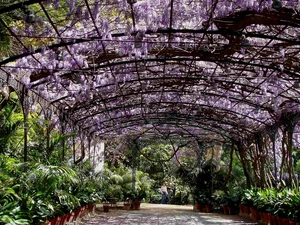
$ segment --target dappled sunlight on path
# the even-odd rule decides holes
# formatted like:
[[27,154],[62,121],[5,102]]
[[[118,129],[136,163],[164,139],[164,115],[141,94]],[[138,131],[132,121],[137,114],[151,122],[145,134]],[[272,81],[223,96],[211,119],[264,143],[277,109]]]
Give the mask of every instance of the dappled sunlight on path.
[[194,212],[192,206],[163,205],[142,203],[140,210],[125,210],[120,208],[116,209],[112,209],[108,212],[104,213],[101,205],[97,205],[97,215],[88,219],[89,220],[84,220],[79,224],[96,225],[163,225],[219,225],[217,224],[226,225],[248,225],[253,225],[257,224],[248,220],[237,215],[226,215],[215,213],[204,213]]

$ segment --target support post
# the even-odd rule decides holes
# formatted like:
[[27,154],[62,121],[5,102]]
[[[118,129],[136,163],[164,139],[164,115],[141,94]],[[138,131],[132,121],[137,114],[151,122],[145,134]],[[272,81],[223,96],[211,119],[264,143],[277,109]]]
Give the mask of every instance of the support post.
[[62,132],[62,161],[64,161],[65,157],[65,114],[63,114],[59,117],[60,119],[61,126]]
[[295,186],[294,181],[294,168],[292,155],[293,147],[293,136],[294,130],[296,123],[291,123],[287,128],[287,165],[289,176],[289,182],[292,188],[293,187]]
[[44,111],[46,123],[46,147],[48,156],[49,158],[53,151],[53,150],[50,145],[50,141],[51,127],[51,122],[50,124],[51,118],[51,114],[48,108]]
[[136,175],[137,159],[137,149],[135,145],[133,145],[132,152],[132,188],[135,193],[136,191]]
[[132,153],[132,188],[135,193],[136,193],[136,171],[138,164],[138,150],[139,152],[137,140],[129,140],[129,145],[131,149]]
[[28,91],[25,86],[24,86],[22,90],[21,100],[23,113],[24,119],[23,117],[24,127],[24,141],[23,154],[24,152],[23,158],[24,162],[27,162],[28,160],[28,122],[29,106],[28,95]]
[[242,145],[242,141],[240,140],[238,141],[237,142],[237,147],[240,158],[240,160],[242,164],[243,169],[245,177],[246,177],[246,181],[247,187],[248,188],[250,189],[252,185],[253,182],[252,181],[251,176],[248,170],[246,163],[247,163],[245,159],[244,154],[245,154],[244,149]]
[[260,187],[263,188],[265,187],[265,155],[263,153],[263,140],[262,133],[260,132],[256,134],[256,138],[257,146],[259,152],[259,156],[260,172]]
[[75,165],[76,159],[76,151],[75,141],[75,137],[74,133],[75,135],[75,130],[73,126],[72,144],[73,154],[73,162]]
[[300,118],[300,116],[296,113],[288,113],[284,115],[283,115],[282,119],[285,125],[285,130],[287,135],[286,148],[287,152],[286,159],[286,164],[289,176],[289,182],[291,186],[291,187],[295,187],[294,178],[294,169],[292,153],[293,149],[293,135],[295,127],[297,124]]
[[273,162],[274,166],[274,174],[275,184],[275,188],[277,187],[278,183],[278,179],[277,175],[278,171],[277,168],[276,151],[276,138],[277,130],[278,128],[274,126],[273,127],[272,126],[268,132],[268,134],[272,143]]

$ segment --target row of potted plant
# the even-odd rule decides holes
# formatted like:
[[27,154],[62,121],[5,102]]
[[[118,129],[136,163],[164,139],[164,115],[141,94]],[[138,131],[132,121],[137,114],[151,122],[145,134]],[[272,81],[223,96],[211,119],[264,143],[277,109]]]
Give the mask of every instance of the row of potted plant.
[[219,205],[223,210],[224,214],[237,214],[238,212],[243,216],[249,217],[254,220],[269,224],[280,225],[285,223],[290,225],[293,224],[300,223],[300,188],[292,189],[286,188],[281,190],[275,189],[269,189],[254,188],[242,191],[239,191],[227,193],[223,191],[218,191],[209,196],[204,192],[199,191],[195,197],[194,211],[205,211],[205,205],[214,205],[216,211]]
[[[8,157],[0,157],[0,163],[2,167],[0,174],[0,225],[9,224],[42,224],[53,219],[66,215],[78,209],[102,200],[102,188],[98,181],[83,172],[75,170],[67,166],[58,166],[39,164],[25,164],[20,163],[14,159],[13,160]],[[24,168],[26,165],[26,171]]]
[[209,213],[212,212],[213,199],[210,196],[207,192],[202,191],[198,190],[199,191],[195,191],[194,196],[194,200],[195,204],[194,205],[194,211],[205,212]]
[[250,216],[255,220],[260,221],[264,221],[265,223],[279,225],[284,224],[293,225],[300,222],[300,192],[299,188],[295,189],[288,189],[288,188],[280,190],[274,189],[267,189],[251,188],[253,189],[246,190],[242,198],[242,201],[240,207],[240,211],[241,215]]
[[225,192],[221,190],[218,190],[211,194],[209,192],[201,191],[195,192],[194,199],[195,203],[194,208],[195,211],[202,211],[211,212],[213,208],[213,210],[219,212],[223,211],[225,215],[226,214],[237,214],[238,212],[239,207],[238,207],[241,201],[241,195],[240,191],[230,192]]
[[88,204],[90,205],[83,206],[64,215],[53,218],[48,220],[44,223],[41,225],[66,225],[67,223],[71,223],[79,220],[87,214],[90,213],[94,213],[94,212],[96,205],[94,204]]

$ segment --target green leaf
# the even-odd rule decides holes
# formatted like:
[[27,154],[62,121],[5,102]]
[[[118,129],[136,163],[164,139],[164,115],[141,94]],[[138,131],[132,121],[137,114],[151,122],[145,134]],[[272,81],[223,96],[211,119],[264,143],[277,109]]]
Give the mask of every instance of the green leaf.
[[29,220],[25,219],[20,219],[13,221],[17,224],[28,224],[31,222]]
[[4,222],[5,224],[9,223],[13,223],[14,222],[14,218],[10,216],[6,215],[4,215],[0,217],[0,221]]

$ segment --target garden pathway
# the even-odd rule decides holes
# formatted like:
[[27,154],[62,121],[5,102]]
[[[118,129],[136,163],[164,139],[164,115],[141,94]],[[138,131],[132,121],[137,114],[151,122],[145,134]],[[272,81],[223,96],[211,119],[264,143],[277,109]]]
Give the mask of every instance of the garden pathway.
[[128,211],[120,208],[118,209],[112,209],[108,212],[103,212],[101,205],[97,205],[96,211],[97,215],[93,218],[91,217],[90,219],[81,221],[82,224],[91,225],[254,225],[257,224],[247,219],[241,217],[237,215],[227,215],[216,213],[210,213],[194,212],[192,206],[165,205],[153,204],[141,203],[141,210],[130,210]]

